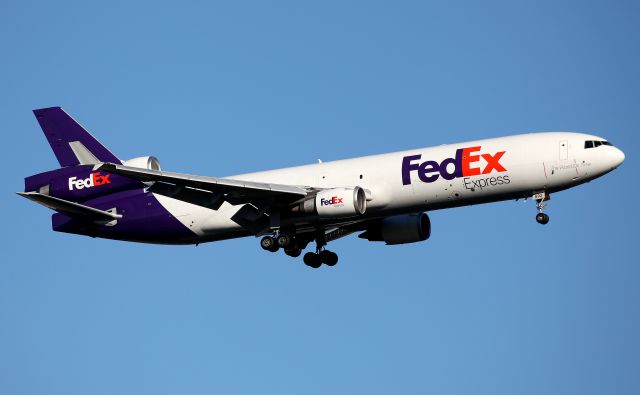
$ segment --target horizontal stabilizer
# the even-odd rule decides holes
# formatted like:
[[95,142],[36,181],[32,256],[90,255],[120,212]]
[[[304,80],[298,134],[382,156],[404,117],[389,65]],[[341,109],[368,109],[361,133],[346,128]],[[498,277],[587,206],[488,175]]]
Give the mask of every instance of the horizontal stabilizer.
[[36,192],[17,192],[17,194],[58,212],[74,216],[78,216],[92,220],[113,221],[123,217],[121,215],[101,210],[77,203],[54,197]]

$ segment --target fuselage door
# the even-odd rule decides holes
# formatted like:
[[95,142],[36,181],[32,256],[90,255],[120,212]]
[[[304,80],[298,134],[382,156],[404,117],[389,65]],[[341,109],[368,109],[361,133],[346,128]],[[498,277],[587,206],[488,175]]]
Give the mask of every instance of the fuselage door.
[[566,140],[561,140],[559,143],[559,161],[563,161],[568,159],[568,141]]
[[568,152],[569,144],[568,140],[561,140],[558,142],[559,156],[557,161],[553,160],[544,163],[546,175],[549,182],[549,186],[557,186],[573,182],[579,179],[581,176],[578,171],[579,164],[577,162],[575,157],[569,158]]

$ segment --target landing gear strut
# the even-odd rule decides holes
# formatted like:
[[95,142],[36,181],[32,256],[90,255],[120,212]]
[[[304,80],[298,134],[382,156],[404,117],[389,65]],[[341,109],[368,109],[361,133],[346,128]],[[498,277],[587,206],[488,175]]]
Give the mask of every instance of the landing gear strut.
[[549,222],[550,218],[547,214],[543,212],[544,207],[547,206],[543,203],[547,200],[549,200],[549,195],[546,194],[546,192],[536,194],[533,198],[534,198],[536,202],[536,206],[538,213],[536,216],[536,221],[540,224],[545,225]]

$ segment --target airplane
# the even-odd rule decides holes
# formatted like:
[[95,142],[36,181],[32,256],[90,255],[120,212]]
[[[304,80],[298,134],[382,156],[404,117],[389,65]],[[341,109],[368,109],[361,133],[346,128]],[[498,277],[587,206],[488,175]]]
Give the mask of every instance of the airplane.
[[25,178],[25,189],[19,195],[56,211],[52,216],[52,229],[56,231],[116,240],[163,244],[196,244],[249,236],[260,237],[260,246],[271,253],[282,249],[287,256],[298,257],[310,243],[315,242],[315,251],[306,252],[302,260],[308,267],[335,266],[339,256],[326,248],[328,243],[356,232],[365,240],[393,245],[426,241],[431,233],[430,211],[485,203],[532,198],[537,208],[536,222],[545,225],[550,217],[543,210],[551,194],[588,182],[612,171],[623,163],[625,154],[603,138],[587,134],[570,132],[549,132],[522,134],[327,162],[220,178],[164,171],[155,156],[144,156],[121,161],[59,106],[32,110],[61,167]]

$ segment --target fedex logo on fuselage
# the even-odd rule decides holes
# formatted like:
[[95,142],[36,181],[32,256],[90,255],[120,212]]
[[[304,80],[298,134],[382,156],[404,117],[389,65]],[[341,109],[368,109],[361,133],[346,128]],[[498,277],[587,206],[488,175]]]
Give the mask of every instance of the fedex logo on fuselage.
[[330,199],[321,198],[320,200],[321,206],[329,205],[342,204],[343,204],[343,198],[339,198],[338,196],[334,196]]
[[[456,154],[454,158],[447,158],[439,163],[432,160],[428,160],[420,163],[421,154],[405,156],[402,161],[402,179],[403,185],[407,185],[411,184],[411,173],[415,171],[422,182],[429,183],[434,182],[440,177],[446,180],[451,180],[455,178],[481,175],[482,174],[488,174],[494,171],[499,172],[504,172],[507,170],[500,164],[500,160],[506,151],[501,151],[494,154],[474,154],[481,150],[481,146],[475,146],[456,150]],[[481,156],[486,161],[486,165],[482,169],[480,161]]]
[[70,177],[68,181],[69,190],[71,191],[75,189],[80,190],[80,189],[89,188],[102,185],[111,183],[109,179],[110,175],[108,174],[103,175],[98,172],[92,172],[87,179],[77,179],[77,177]]

